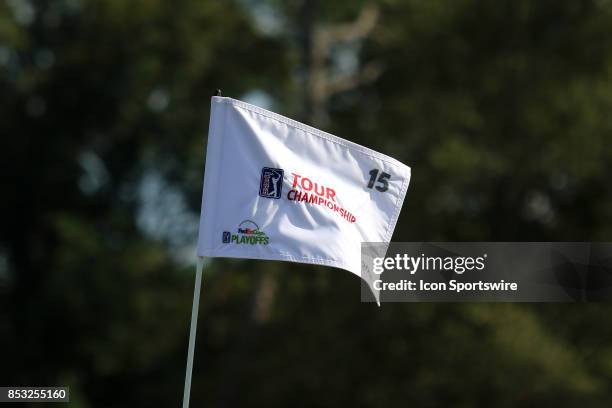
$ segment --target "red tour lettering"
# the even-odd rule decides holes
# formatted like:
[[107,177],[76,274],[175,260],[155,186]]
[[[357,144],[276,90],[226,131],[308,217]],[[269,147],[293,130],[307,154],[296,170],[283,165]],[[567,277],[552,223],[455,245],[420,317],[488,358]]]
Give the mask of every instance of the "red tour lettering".
[[292,188],[300,187],[305,191],[312,191],[314,188],[314,191],[317,195],[332,201],[336,202],[335,195],[336,197],[336,193],[334,189],[317,183],[308,178],[292,172],[293,179]]

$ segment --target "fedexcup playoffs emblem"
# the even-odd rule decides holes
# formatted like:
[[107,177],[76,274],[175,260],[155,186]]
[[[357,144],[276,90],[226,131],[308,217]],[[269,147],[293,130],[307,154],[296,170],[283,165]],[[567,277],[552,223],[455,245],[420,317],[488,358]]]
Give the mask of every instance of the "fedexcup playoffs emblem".
[[222,235],[222,242],[226,244],[236,244],[267,245],[269,242],[269,238],[259,227],[253,220],[244,220],[239,225],[237,229],[237,233],[232,234],[230,231],[224,231]]

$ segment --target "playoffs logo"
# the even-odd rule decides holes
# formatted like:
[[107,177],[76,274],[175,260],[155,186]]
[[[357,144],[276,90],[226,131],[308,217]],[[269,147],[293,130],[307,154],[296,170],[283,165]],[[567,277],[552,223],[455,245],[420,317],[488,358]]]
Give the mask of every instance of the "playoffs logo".
[[259,226],[254,222],[250,220],[244,220],[238,225],[237,233],[233,234],[228,231],[224,231],[222,235],[222,242],[226,244],[234,244],[267,245],[269,242],[269,237],[262,231],[260,231]]

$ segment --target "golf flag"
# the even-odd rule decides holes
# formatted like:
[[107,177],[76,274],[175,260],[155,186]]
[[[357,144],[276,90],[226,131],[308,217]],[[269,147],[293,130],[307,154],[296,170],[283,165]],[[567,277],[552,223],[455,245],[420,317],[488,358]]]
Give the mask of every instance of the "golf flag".
[[277,260],[325,265],[341,268],[361,276],[361,242],[390,242],[410,180],[410,168],[396,160],[380,153],[261,108],[226,97],[213,97],[212,101],[197,254],[201,256]]

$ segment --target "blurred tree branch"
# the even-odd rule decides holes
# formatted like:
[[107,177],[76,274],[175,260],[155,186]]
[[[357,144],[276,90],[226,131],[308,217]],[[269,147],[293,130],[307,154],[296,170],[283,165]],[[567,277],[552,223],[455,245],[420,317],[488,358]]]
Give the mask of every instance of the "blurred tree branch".
[[[355,89],[361,85],[375,80],[380,74],[383,68],[380,64],[373,62],[367,64],[353,73],[336,76],[331,75],[329,61],[333,48],[339,44],[363,41],[371,34],[379,19],[379,8],[377,4],[370,3],[363,7],[356,19],[352,22],[329,25],[318,25],[309,18],[302,19],[311,26],[305,26],[303,31],[310,37],[305,39],[306,46],[304,58],[308,77],[305,106],[310,109],[305,118],[314,126],[324,126],[327,116],[325,106],[330,97],[338,93]],[[312,8],[316,8],[315,0],[304,0],[305,9],[303,13],[309,15],[313,13]]]

